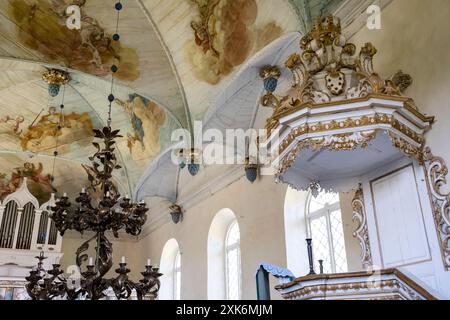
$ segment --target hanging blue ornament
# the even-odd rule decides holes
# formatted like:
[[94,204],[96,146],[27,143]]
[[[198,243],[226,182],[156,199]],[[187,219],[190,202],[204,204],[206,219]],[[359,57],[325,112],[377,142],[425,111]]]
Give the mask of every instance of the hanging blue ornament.
[[257,167],[255,166],[250,166],[245,169],[245,171],[247,180],[251,182],[252,184],[255,180],[256,182],[257,174]]
[[194,176],[198,174],[200,168],[199,164],[190,163],[189,165],[188,163],[188,170],[191,175]]
[[278,80],[277,79],[273,77],[270,77],[264,80],[264,88],[269,92],[273,93],[276,89],[278,84]]
[[55,97],[58,96],[58,95],[60,91],[60,85],[56,84],[49,84],[48,87],[48,92],[51,97]]

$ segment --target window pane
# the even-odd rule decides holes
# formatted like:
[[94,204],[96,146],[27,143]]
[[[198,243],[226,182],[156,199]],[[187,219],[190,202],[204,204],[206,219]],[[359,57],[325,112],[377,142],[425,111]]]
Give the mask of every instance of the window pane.
[[309,213],[314,212],[325,207],[326,204],[331,205],[336,203],[339,202],[339,195],[336,193],[331,193],[323,191],[316,197],[311,197],[309,208]]
[[175,298],[176,300],[180,300],[181,298],[181,273],[182,272],[178,271],[176,273],[176,279]]
[[239,228],[237,223],[233,223],[230,228],[228,232],[227,240],[226,245],[228,247],[233,245],[234,244],[239,243],[240,235]]
[[330,250],[329,246],[327,228],[327,223],[326,218],[327,217],[323,216],[318,218],[313,219],[310,221],[311,227],[311,231],[313,250],[313,255],[315,266],[316,273],[319,273],[319,265],[318,260],[324,260],[323,264],[324,268],[324,273],[331,273],[332,271],[330,257]]
[[345,248],[345,244],[343,230],[341,211],[337,210],[330,214],[330,219],[332,236],[333,240],[334,254],[336,269],[337,273],[343,272],[347,272],[348,268]]
[[240,241],[240,236],[239,227],[236,221],[230,227],[227,234],[226,243],[226,287],[227,299],[232,300],[236,300],[240,299],[240,279],[241,275],[240,262],[240,249],[239,245]]
[[236,249],[229,250],[227,256],[227,286],[228,300],[236,300],[240,299],[239,280],[240,275],[239,266],[239,248],[234,248]]
[[174,300],[180,300],[181,298],[181,256],[179,252],[178,252],[175,258],[174,264],[173,275],[173,282],[174,280],[173,287],[173,296]]

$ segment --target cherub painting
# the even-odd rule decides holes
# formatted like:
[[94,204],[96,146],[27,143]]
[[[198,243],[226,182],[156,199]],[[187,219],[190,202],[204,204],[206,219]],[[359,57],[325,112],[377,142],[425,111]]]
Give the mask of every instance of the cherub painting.
[[166,120],[166,114],[164,110],[155,103],[141,96],[135,94],[130,96],[126,102],[116,98],[116,101],[127,113],[134,132],[127,134],[128,141],[127,144],[130,152],[134,160],[144,160],[153,159],[160,151],[160,131]]
[[[92,137],[93,124],[88,113],[79,114],[74,112],[64,115],[57,111],[55,107],[50,107],[47,114],[40,117],[37,121],[26,128],[21,130],[19,136],[21,146],[24,151],[40,152],[44,150],[54,149],[56,142],[56,138],[58,138],[58,144],[61,145],[69,144],[75,140]],[[61,130],[57,130],[59,125],[61,125]]]
[[21,167],[15,168],[11,174],[9,181],[6,174],[0,174],[0,199],[4,199],[8,195],[15,192],[21,185],[24,177],[28,178],[28,183],[27,185],[29,190],[38,200],[41,205],[49,200],[51,193],[55,193],[56,191],[52,184],[52,178],[50,174],[43,174],[43,164],[39,162],[37,166],[32,163],[27,162]]

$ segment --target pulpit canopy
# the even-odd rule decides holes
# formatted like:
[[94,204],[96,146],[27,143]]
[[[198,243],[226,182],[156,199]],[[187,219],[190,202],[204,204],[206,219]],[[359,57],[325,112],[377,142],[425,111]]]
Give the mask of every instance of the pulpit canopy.
[[277,180],[288,184],[296,189],[305,190],[316,184],[324,189],[342,192],[357,188],[362,176],[380,167],[404,157],[410,157],[422,164],[425,142],[424,133],[430,129],[434,119],[421,113],[412,99],[402,96],[402,92],[411,84],[411,77],[400,71],[389,79],[383,79],[374,71],[372,60],[377,51],[372,44],[368,43],[364,45],[356,57],[356,46],[348,42],[342,34],[339,20],[331,16],[324,23],[319,19],[312,30],[300,40],[301,54],[294,53],[287,59],[285,66],[292,74],[292,87],[282,96],[276,90],[281,71],[277,66],[267,66],[260,71],[266,92],[261,100],[262,106],[273,107],[273,114],[267,121],[268,138],[266,142],[272,157],[272,165],[275,170]]

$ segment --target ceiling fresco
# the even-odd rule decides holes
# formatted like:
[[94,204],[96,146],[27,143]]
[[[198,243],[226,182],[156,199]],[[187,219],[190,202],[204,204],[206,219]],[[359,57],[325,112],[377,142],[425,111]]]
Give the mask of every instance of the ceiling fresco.
[[258,14],[258,6],[256,0],[190,0],[198,11],[199,17],[191,22],[191,27],[194,33],[194,41],[187,43],[187,55],[196,76],[201,80],[211,84],[217,84],[225,76],[229,74],[246,60],[252,52],[259,50],[272,41],[282,35],[283,30],[275,21],[267,22],[260,26],[255,25]]
[[65,11],[69,3],[63,0],[54,0],[50,2],[46,0],[8,0],[8,16],[16,25],[18,40],[28,48],[38,52],[44,57],[45,61],[58,64],[97,76],[105,76],[109,74],[111,64],[114,63],[114,58],[118,59],[119,70],[116,75],[118,79],[132,81],[139,79],[139,59],[136,50],[122,45],[120,41],[113,41],[100,22],[85,12],[84,7],[86,1],[78,1],[82,13],[81,30],[70,30],[66,25]]
[[[200,120],[218,95],[226,89],[234,77],[250,58],[273,41],[288,33],[300,30],[305,14],[305,5],[310,9],[309,16],[335,6],[342,0],[321,1],[317,0],[122,0],[124,7],[120,14],[119,41],[110,40],[116,29],[114,1],[94,0],[1,0],[0,5],[0,198],[17,188],[17,181],[27,175],[29,187],[41,201],[45,202],[52,191],[74,193],[82,186],[88,186],[88,176],[83,166],[89,165],[88,157],[94,153],[92,129],[104,126],[107,118],[107,97],[111,88],[110,66],[114,62],[120,67],[112,89],[116,98],[112,106],[113,127],[121,130],[122,137],[117,142],[118,159],[122,167],[114,176],[121,193],[133,194],[134,188],[144,173],[160,155],[172,145],[171,132],[178,128],[191,128],[193,120]],[[42,74],[52,67],[68,71],[71,80],[54,99],[48,95],[48,84],[42,80]],[[69,30],[66,26],[65,9],[73,3],[81,7],[81,30]],[[55,162],[53,154],[57,145],[58,153]],[[54,172],[54,181],[48,180]]]

